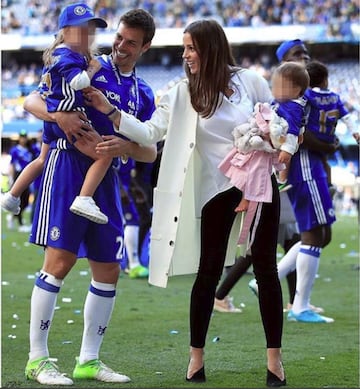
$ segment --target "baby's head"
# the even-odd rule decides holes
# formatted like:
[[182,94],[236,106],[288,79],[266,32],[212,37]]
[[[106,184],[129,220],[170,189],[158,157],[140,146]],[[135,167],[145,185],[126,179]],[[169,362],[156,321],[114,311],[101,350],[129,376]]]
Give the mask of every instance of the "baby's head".
[[272,76],[272,93],[275,99],[280,102],[299,98],[303,95],[305,91],[309,86],[309,77],[308,73],[303,65],[299,63],[295,62],[285,62],[278,66],[275,70]]

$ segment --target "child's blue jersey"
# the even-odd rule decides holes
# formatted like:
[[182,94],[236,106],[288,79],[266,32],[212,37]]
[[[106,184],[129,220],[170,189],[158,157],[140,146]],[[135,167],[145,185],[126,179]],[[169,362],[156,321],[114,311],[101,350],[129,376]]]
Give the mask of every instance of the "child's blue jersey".
[[281,102],[274,100],[273,104],[278,115],[286,120],[288,124],[288,128],[287,133],[292,135],[299,136],[300,135],[300,131],[304,124],[305,108],[307,101],[302,96],[301,98],[293,100]]
[[[48,112],[67,111],[79,111],[86,112],[86,108],[83,96],[82,91],[73,89],[70,84],[74,77],[78,75],[82,72],[87,69],[88,62],[85,56],[71,50],[63,45],[61,45],[54,50],[53,55],[54,59],[53,63],[49,66],[44,67],[38,90],[46,103]],[[55,122],[50,122],[48,126],[44,126],[44,132],[46,137],[55,139],[62,138],[66,138],[65,134]]]
[[74,77],[75,77],[88,68],[88,62],[85,56],[69,49],[68,47],[61,45],[54,50],[53,56],[54,60],[52,64],[44,68],[40,84],[40,93],[46,101],[48,112],[82,110],[84,110],[84,100],[81,90],[76,90],[70,87],[70,84]]
[[348,114],[348,112],[341,100],[339,95],[329,90],[325,90],[318,88],[308,88],[304,95],[307,97],[310,110],[306,129],[314,133],[319,140],[329,143],[333,143],[335,140],[335,131],[338,120]]

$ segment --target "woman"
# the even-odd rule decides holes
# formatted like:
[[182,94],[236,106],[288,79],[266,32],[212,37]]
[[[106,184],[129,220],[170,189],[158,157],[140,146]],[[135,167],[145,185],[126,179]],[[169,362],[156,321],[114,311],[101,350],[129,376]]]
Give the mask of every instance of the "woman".
[[[205,382],[204,359],[205,340],[212,312],[215,290],[222,273],[225,258],[234,259],[238,230],[235,208],[243,195],[216,167],[233,146],[232,131],[237,124],[246,122],[253,110],[256,102],[271,102],[271,93],[265,80],[254,72],[237,68],[224,32],[217,22],[209,20],[201,20],[192,23],[185,29],[183,38],[184,48],[183,56],[187,78],[163,95],[151,119],[143,123],[121,111],[111,117],[116,131],[143,145],[152,144],[166,137],[154,199],[154,210],[152,224],[150,270],[149,282],[165,288],[168,275],[198,272],[192,289],[190,309],[190,328],[191,336],[190,359],[186,376],[186,381]],[[286,384],[284,372],[281,361],[281,342],[283,321],[281,287],[277,276],[276,259],[277,230],[279,218],[279,198],[275,180],[272,176],[273,192],[273,202],[258,208],[257,223],[252,251],[254,270],[259,286],[260,309],[267,341],[267,386],[281,386]],[[93,89],[86,92],[89,103],[105,114],[114,109],[100,91]],[[99,143],[96,150],[100,153],[107,153],[107,144]]]

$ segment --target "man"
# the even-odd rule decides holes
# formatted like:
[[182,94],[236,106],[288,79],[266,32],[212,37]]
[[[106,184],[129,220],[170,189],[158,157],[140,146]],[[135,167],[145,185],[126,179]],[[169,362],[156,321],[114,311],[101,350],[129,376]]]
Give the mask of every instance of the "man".
[[[314,309],[310,302],[310,296],[318,268],[322,249],[331,242],[331,224],[336,220],[327,181],[327,175],[319,151],[332,154],[338,147],[338,141],[332,144],[328,144],[318,139],[312,131],[304,131],[304,142],[299,146],[299,150],[292,158],[289,171],[288,183],[291,184],[288,194],[300,233],[300,241],[297,255],[295,250],[296,278],[296,291],[291,309],[288,314],[288,320],[309,323],[332,323],[334,319],[320,315],[321,311]],[[280,45],[276,53],[279,61],[294,61],[307,63],[310,58],[302,41],[298,39],[284,42]],[[285,264],[285,267],[294,262],[292,258],[285,256],[278,265],[279,271],[283,271],[282,260]],[[305,129],[307,119],[305,117]]]
[[[104,382],[123,383],[131,380],[128,376],[115,372],[103,363],[99,358],[100,347],[113,310],[124,242],[119,186],[114,170],[110,169],[95,194],[109,216],[109,223],[102,225],[90,222],[76,215],[72,215],[65,203],[72,195],[73,187],[82,179],[77,164],[84,165],[83,157],[72,146],[74,140],[85,144],[91,154],[100,136],[94,132],[85,115],[78,112],[56,112],[48,115],[45,105],[37,93],[27,97],[24,107],[36,116],[47,121],[55,120],[64,131],[64,139],[54,139],[43,177],[50,178],[47,185],[43,185],[37,206],[32,234],[30,238],[31,242],[45,247],[45,257],[42,271],[35,283],[31,299],[30,346],[29,360],[25,370],[26,377],[45,385],[72,385],[73,381],[60,372],[58,368],[50,359],[47,347],[47,339],[54,311],[56,299],[64,279],[76,261],[77,257],[87,257],[92,271],[92,278],[84,307],[84,328],[80,352],[73,373],[74,379],[91,379]],[[143,10],[131,10],[122,16],[115,36],[111,54],[99,57],[102,67],[93,78],[93,85],[101,89],[114,105],[114,109],[106,115],[101,115],[96,111],[89,109],[88,116],[93,126],[108,144],[107,149],[113,157],[133,158],[145,162],[153,162],[156,157],[156,147],[142,147],[125,139],[114,136],[112,124],[109,118],[118,108],[134,114],[142,120],[149,118],[154,110],[154,96],[149,86],[142,80],[136,76],[135,65],[140,56],[149,49],[155,32],[155,26],[152,16]],[[64,199],[52,188],[63,186],[65,180]],[[46,214],[47,204],[42,200],[42,195],[51,204]],[[65,169],[58,163],[58,159],[67,164]],[[68,164],[71,158],[76,164]],[[51,188],[51,196],[46,194]],[[58,219],[61,225],[54,224]],[[55,167],[50,171],[53,163]],[[72,242],[76,238],[76,245]]]

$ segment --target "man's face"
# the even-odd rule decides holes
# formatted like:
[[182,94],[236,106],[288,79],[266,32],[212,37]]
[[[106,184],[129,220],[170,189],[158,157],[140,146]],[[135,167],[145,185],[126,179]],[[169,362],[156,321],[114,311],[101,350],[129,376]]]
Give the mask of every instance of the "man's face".
[[149,49],[151,43],[150,42],[144,45],[143,44],[144,32],[140,29],[127,27],[124,23],[121,22],[116,33],[114,41],[112,48],[112,53],[115,64],[119,67],[122,72],[131,72],[140,56]]
[[301,45],[297,45],[291,48],[286,54],[283,59],[283,62],[290,62],[288,61],[300,62],[304,64],[308,63],[310,61],[310,57],[308,52],[306,48],[302,43]]

